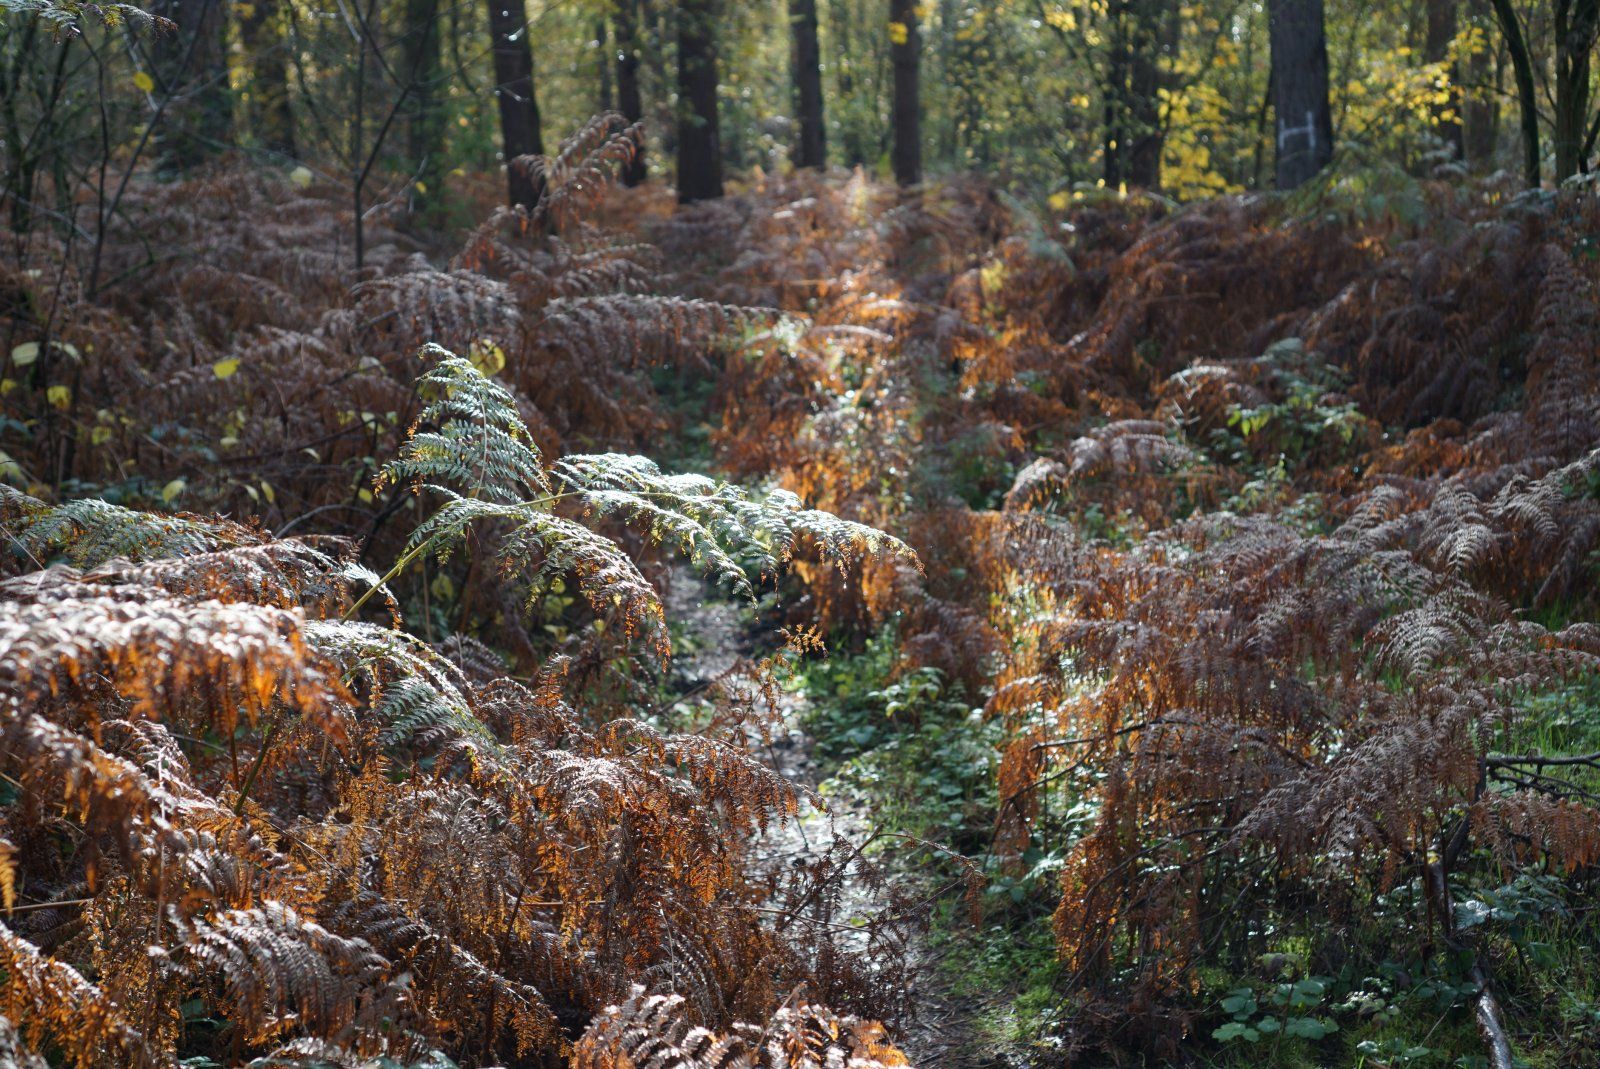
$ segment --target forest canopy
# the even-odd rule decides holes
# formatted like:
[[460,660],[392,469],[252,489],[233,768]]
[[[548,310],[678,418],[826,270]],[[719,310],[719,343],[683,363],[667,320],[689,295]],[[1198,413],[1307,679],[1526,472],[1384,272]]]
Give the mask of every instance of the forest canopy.
[[1596,190],[1600,0],[485,0],[0,0],[0,1067],[871,1069],[900,1066],[1547,1067],[1600,1065],[1600,204]]

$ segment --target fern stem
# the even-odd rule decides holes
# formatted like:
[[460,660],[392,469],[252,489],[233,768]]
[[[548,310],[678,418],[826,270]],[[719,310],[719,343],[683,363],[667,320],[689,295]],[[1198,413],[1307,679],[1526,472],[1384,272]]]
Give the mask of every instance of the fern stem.
[[347,622],[353,619],[371,596],[396,578],[420,555],[433,545],[433,539],[426,539],[401,555],[391,569],[357,599],[340,617],[340,623]]
[[276,724],[269,726],[263,737],[262,743],[257,755],[248,772],[234,807],[235,815],[242,817],[246,801],[263,766],[272,741],[276,731]]

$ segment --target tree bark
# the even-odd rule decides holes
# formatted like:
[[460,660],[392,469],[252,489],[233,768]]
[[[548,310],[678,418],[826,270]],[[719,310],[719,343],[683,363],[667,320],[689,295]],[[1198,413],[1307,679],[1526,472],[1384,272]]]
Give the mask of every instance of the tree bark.
[[791,63],[797,131],[794,153],[794,166],[822,170],[826,169],[826,139],[816,0],[790,0],[788,5],[791,30]]
[[544,155],[542,122],[536,96],[531,49],[528,40],[528,24],[524,0],[488,0],[488,7],[495,85],[502,135],[502,154],[508,174],[508,201],[513,206],[532,210],[542,194],[542,181],[516,162],[520,157]]
[[[620,0],[615,9],[614,24],[616,43],[616,79],[619,111],[631,123],[641,122],[644,118],[640,80],[640,65],[639,16],[636,0]],[[621,176],[624,185],[631,187],[641,184],[648,177],[644,147],[642,143],[633,157],[622,169]]]
[[1163,76],[1161,63],[1164,57],[1170,62],[1178,49],[1180,7],[1169,0],[1141,0],[1134,7],[1132,32],[1130,36],[1131,56],[1127,116],[1127,133],[1129,144],[1127,179],[1132,186],[1153,190],[1161,187],[1161,166],[1164,147],[1164,132],[1160,110],[1160,94]]
[[290,102],[288,67],[288,46],[284,36],[279,0],[255,0],[238,8],[240,41],[249,69],[250,95],[247,104],[248,119],[261,147],[271,153],[292,159],[298,156],[295,127]]
[[445,172],[443,156],[444,120],[436,90],[440,83],[440,55],[439,0],[407,0],[405,11],[405,32],[404,47],[406,76],[410,83],[409,99],[411,108],[406,125],[408,158],[414,174],[411,202],[414,211],[425,211],[438,201]]
[[595,22],[595,36],[598,59],[598,111],[602,113],[613,112],[617,110],[612,80],[612,65],[609,61],[609,34],[607,20],[603,17]]
[[1517,14],[1511,0],[1491,0],[1496,17],[1506,42],[1518,91],[1524,158],[1525,183],[1531,188],[1537,188],[1541,183],[1541,167],[1537,102],[1532,62]]
[[[1450,49],[1458,31],[1458,0],[1428,0],[1426,33],[1423,59],[1428,64],[1446,64],[1450,57]],[[1461,159],[1464,154],[1462,115],[1462,99],[1459,70],[1455,62],[1449,62],[1444,68],[1447,81],[1447,101],[1433,109],[1435,132],[1450,150],[1453,159]]]
[[1103,179],[1110,189],[1128,185],[1150,189],[1160,188],[1164,135],[1160,112],[1160,90],[1162,86],[1162,55],[1176,52],[1180,28],[1178,5],[1168,0],[1116,0],[1108,10],[1110,40],[1104,96]]
[[1107,56],[1107,79],[1103,89],[1102,177],[1105,187],[1118,189],[1125,180],[1124,154],[1127,147],[1126,116],[1126,88],[1131,57],[1127,33],[1127,0],[1113,0],[1108,9],[1108,27],[1110,38]]
[[1276,174],[1278,189],[1294,189],[1315,175],[1332,160],[1333,146],[1323,0],[1268,0],[1276,124],[1277,167]]
[[679,92],[678,153],[678,192],[680,204],[722,197],[723,193],[723,169],[719,126],[716,24],[718,0],[682,0],[678,12],[678,76]]
[[1555,155],[1555,180],[1558,184],[1569,177],[1586,171],[1585,146],[1587,129],[1591,57],[1600,25],[1600,0],[1558,0],[1555,6],[1556,68],[1555,117],[1553,140]]
[[[1463,153],[1469,165],[1480,166],[1492,158],[1498,138],[1498,105],[1487,87],[1493,81],[1498,86],[1499,78],[1492,50],[1480,47],[1468,60],[1467,84],[1470,88],[1463,101]],[[1486,0],[1470,0],[1469,12],[1474,24],[1487,30],[1493,18]]]
[[227,143],[231,130],[231,107],[226,60],[226,11],[222,0],[169,0],[152,8],[152,13],[170,19],[176,28],[157,37],[153,46],[153,65],[160,91],[171,96],[157,135],[157,168],[164,171],[183,171],[195,167]]
[[922,179],[920,75],[921,42],[915,0],[890,0],[891,59],[893,70],[892,143],[891,161],[896,182],[903,187],[917,185]]

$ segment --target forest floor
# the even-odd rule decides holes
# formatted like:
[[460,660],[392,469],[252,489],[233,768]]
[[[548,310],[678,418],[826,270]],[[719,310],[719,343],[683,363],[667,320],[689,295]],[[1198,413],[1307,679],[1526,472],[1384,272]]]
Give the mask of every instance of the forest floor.
[[[782,734],[763,746],[757,739],[753,748],[764,753],[771,766],[803,789],[800,814],[770,827],[754,849],[764,867],[824,867],[831,854],[854,851],[871,840],[877,823],[871,797],[834,777],[838,765],[818,756],[818,740],[809,729],[815,702],[826,698],[802,684],[781,690]],[[909,972],[906,993],[910,1029],[901,1047],[913,1065],[946,1069],[986,1069],[1025,1064],[1019,1052],[987,1048],[979,1036],[978,1019],[996,1009],[977,996],[957,990],[949,946],[924,924],[909,920],[897,927]],[[665,601],[670,615],[693,639],[682,644],[674,658],[675,681],[685,695],[695,695],[725,679],[754,654],[758,640],[749,605],[726,599],[686,564],[674,566]],[[893,890],[912,896],[929,891],[927,875],[891,861],[887,886],[869,876],[859,865],[847,864],[829,870],[838,876],[843,914],[859,924],[895,908]]]

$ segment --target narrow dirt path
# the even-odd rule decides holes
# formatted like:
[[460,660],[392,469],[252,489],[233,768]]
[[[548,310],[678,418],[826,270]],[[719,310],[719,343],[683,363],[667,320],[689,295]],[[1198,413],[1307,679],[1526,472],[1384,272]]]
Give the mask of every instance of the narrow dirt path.
[[[956,996],[924,931],[908,923],[904,932],[912,973],[910,978],[912,1019],[904,1023],[902,1049],[918,1069],[987,1069],[1011,1064],[1000,1055],[980,1051],[974,1027],[975,1001]],[[694,645],[675,654],[674,667],[689,691],[718,681],[753,651],[743,606],[726,599],[687,566],[674,567],[666,600],[669,617],[687,624],[687,632],[695,637]],[[803,866],[820,861],[841,843],[860,844],[873,833],[869,802],[847,793],[831,791],[823,809],[803,799],[799,818],[773,825],[755,846],[758,856],[769,864]],[[765,749],[772,766],[811,795],[823,788],[823,772],[814,754],[816,740],[803,729],[810,700],[803,692],[785,691],[782,697],[782,731]],[[841,877],[842,916],[866,918],[882,915],[889,907],[883,891],[868,885],[853,865]],[[915,874],[902,873],[894,881],[914,890]]]

